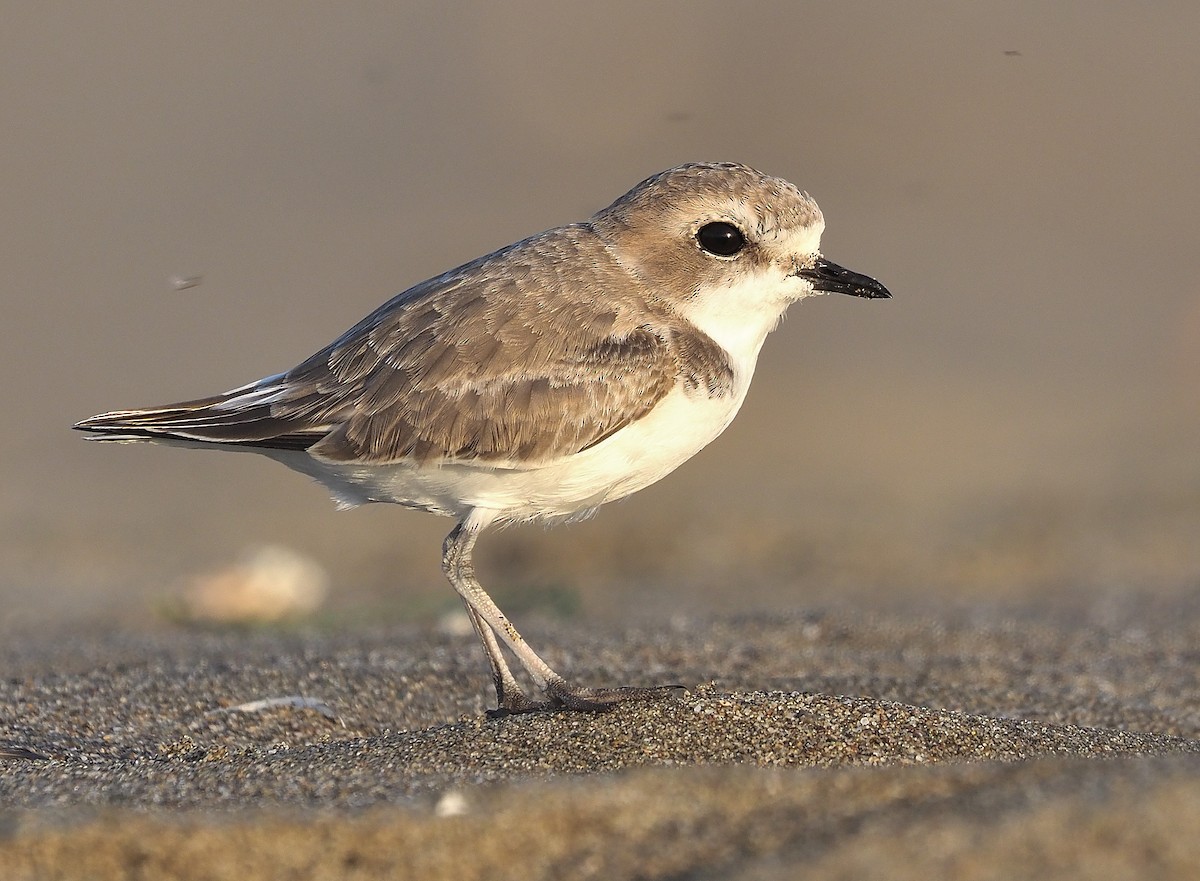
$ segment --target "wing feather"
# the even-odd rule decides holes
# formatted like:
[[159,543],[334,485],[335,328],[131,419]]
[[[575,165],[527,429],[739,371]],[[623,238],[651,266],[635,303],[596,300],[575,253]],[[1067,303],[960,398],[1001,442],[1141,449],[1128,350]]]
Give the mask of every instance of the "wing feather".
[[288,372],[213,398],[148,410],[110,413],[82,422],[76,427],[113,436],[172,437],[256,446],[306,449],[319,459],[367,464],[477,460],[498,463],[536,463],[587,449],[643,416],[678,383],[714,396],[729,392],[733,373],[724,351],[711,339],[664,308],[647,316],[645,291],[611,257],[587,224],[554,229],[413,287],[377,309],[339,339]]

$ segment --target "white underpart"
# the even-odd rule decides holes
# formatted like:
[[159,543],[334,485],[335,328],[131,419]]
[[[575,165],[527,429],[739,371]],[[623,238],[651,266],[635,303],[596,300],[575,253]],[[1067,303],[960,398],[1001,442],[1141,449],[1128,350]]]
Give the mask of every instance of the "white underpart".
[[710,443],[729,425],[745,400],[762,343],[791,303],[814,292],[808,283],[781,270],[749,275],[733,283],[700,291],[680,309],[686,317],[729,352],[735,374],[732,393],[711,398],[705,389],[687,390],[680,384],[649,413],[590,449],[549,463],[535,464],[470,462],[431,464],[399,463],[383,466],[319,461],[302,452],[264,451],[268,455],[326,485],[343,508],[370,502],[391,502],[460,518],[474,512],[488,522],[570,518],[640,490],[665,476]]

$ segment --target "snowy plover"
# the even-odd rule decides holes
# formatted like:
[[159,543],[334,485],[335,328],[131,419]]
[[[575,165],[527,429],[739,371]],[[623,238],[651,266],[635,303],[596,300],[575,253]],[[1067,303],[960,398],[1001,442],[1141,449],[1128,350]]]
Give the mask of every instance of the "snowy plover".
[[[569,684],[536,654],[478,583],[471,554],[480,531],[494,523],[578,518],[663,478],[719,435],[734,418],[747,393],[761,346],[791,303],[818,293],[841,293],[868,298],[890,297],[881,283],[827,261],[818,251],[825,220],[814,200],[790,183],[738,164],[687,164],[650,177],[588,220],[545,231],[416,285],[391,299],[329,345],[292,369],[215,396],[161,407],[103,413],[74,426],[106,440],[152,440],[260,452],[322,482],[341,506],[390,502],[456,518],[443,547],[443,571],[463,601],[490,662],[500,711],[516,712],[548,707],[595,711],[623,701],[662,698],[671,688],[586,688]],[[503,646],[518,660],[542,695],[527,696],[508,667]]]

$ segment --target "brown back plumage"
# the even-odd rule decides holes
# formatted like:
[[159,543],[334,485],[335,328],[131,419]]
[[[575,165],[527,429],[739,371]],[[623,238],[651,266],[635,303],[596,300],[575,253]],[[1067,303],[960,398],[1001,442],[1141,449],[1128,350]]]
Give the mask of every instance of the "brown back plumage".
[[263,447],[307,449],[321,459],[376,464],[400,461],[474,460],[533,463],[575,453],[596,444],[646,413],[678,383],[705,395],[723,396],[732,385],[732,369],[724,352],[714,341],[681,319],[616,262],[589,223],[545,232],[411,288],[379,308],[340,338],[285,374],[212,398],[148,410],[114,412],[83,421],[76,427],[111,437],[169,438]]

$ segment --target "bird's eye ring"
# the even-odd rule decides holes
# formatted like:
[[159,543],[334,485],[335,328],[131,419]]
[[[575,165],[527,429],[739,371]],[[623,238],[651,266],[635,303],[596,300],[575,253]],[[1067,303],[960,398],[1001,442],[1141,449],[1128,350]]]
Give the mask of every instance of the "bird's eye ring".
[[696,240],[700,247],[705,251],[716,256],[731,257],[741,251],[746,245],[746,239],[742,232],[732,224],[720,220],[702,225],[696,233]]

